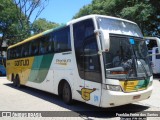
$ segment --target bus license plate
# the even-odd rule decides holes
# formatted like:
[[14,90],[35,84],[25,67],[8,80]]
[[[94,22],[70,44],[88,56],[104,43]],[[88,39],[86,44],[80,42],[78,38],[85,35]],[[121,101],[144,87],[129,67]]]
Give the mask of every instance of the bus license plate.
[[133,99],[139,99],[141,95],[136,95],[138,96],[133,96]]

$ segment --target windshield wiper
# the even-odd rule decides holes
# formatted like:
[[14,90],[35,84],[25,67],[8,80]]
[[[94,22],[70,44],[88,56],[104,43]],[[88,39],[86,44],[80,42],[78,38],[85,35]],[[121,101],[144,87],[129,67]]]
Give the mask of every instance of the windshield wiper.
[[[123,64],[123,67],[125,70],[128,71],[127,75],[126,75],[126,79],[128,79],[131,74],[132,71],[135,74],[135,77],[138,77],[138,75],[137,75],[137,68],[136,65],[138,66],[138,63],[137,63],[137,58],[134,47],[133,47],[133,43],[131,43],[131,50],[133,55],[132,55],[131,59],[127,60],[127,62]],[[137,64],[136,63],[137,63]],[[133,71],[134,71],[134,72]]]
[[122,66],[124,69],[124,71],[128,71],[128,73],[126,75],[126,80],[127,80],[133,71],[134,69],[135,75],[137,78],[137,73],[135,64],[133,63],[135,63],[135,59],[133,58],[126,61],[126,62],[122,64]]
[[147,79],[149,76],[146,69],[141,61],[142,60],[139,60],[141,64],[143,70],[146,76]]

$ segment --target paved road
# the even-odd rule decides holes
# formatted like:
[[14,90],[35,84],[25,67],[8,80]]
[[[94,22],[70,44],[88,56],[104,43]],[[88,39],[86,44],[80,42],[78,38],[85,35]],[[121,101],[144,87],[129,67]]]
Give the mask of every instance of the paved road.
[[[75,101],[73,105],[69,106],[63,103],[63,102],[58,96],[28,87],[24,87],[19,89],[12,86],[12,83],[8,81],[5,77],[1,77],[0,80],[0,111],[58,111],[53,113],[57,115],[55,116],[69,116],[71,117],[67,117],[41,118],[34,118],[39,120],[48,119],[54,120],[55,119],[74,119],[72,120],[79,119],[115,119],[119,120],[120,118],[119,117],[115,117],[115,114],[111,114],[117,111],[122,111],[126,112],[130,110],[137,112],[148,111],[160,111],[160,83],[158,79],[154,79],[153,86],[154,86],[154,90],[152,96],[147,100],[141,101],[136,103],[112,108],[104,109],[96,107],[83,103],[76,101]],[[152,118],[154,117],[148,117],[147,120],[150,119],[156,120],[160,119],[160,117]],[[0,119],[8,120],[11,118],[0,117]],[[15,117],[11,119],[13,119],[17,120],[18,119],[23,119],[25,118],[17,117],[19,118]],[[33,117],[29,118],[27,117],[26,119],[33,119]],[[86,111],[91,111],[91,110],[95,112],[88,112]],[[65,111],[72,111],[70,112],[64,112]],[[73,116],[77,116],[78,117],[73,117]],[[49,112],[47,113],[50,114]]]

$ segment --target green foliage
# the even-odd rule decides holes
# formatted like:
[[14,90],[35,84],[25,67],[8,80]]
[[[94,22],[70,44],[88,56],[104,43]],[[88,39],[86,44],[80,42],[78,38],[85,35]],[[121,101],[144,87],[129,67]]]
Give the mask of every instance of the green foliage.
[[[2,35],[2,39],[0,43],[0,47],[2,43],[2,41],[7,39],[8,40],[8,44],[13,44],[22,40],[24,39],[22,38],[28,37],[30,34],[30,32],[26,32],[26,29],[29,29],[30,25],[28,24],[23,25],[25,26],[21,26],[21,23],[20,25],[19,20],[17,16],[17,12],[21,11],[20,10],[19,8],[18,10],[12,0],[1,0],[1,5],[3,6],[1,11],[0,12],[0,34]],[[20,18],[25,19],[25,17],[22,13]]]
[[39,16],[42,11],[46,6],[45,2],[46,3],[48,3],[48,0],[1,0],[0,5],[0,36],[2,36],[2,40],[0,42],[0,47],[1,45],[3,40],[8,40],[9,43],[7,44],[13,44],[23,40],[24,39],[28,38],[30,35],[31,37],[32,25],[29,20],[31,16],[35,9],[37,13],[35,19]]
[[36,34],[44,31],[49,29],[54,28],[58,26],[59,26],[59,24],[52,22],[48,21],[44,18],[39,18],[38,20],[34,21],[33,26],[33,30],[34,34]]
[[72,18],[77,18],[83,16],[91,14],[97,14],[113,16],[122,18],[130,20],[136,22],[140,27],[144,35],[151,36],[159,36],[160,34],[160,10],[159,8],[160,4],[160,0],[93,0],[92,3],[80,9],[80,11]]
[[3,8],[3,6],[0,2],[0,12]]
[[139,24],[140,27],[143,33],[146,33],[143,31],[145,31],[147,23],[147,21],[151,20],[149,19],[152,14],[154,14],[154,10],[153,10],[151,5],[149,4],[140,3],[138,4],[137,4],[132,7],[127,7],[122,10],[120,14],[122,18],[123,18],[134,21]]
[[[10,0],[1,0],[1,4],[3,7],[3,8],[0,12],[0,33],[2,36],[2,40],[6,38],[10,38],[8,37],[11,36],[15,31],[16,30],[12,28],[15,28],[13,27],[17,25],[17,17],[15,15],[16,10],[14,6],[12,1]],[[2,44],[2,41],[1,42]]]

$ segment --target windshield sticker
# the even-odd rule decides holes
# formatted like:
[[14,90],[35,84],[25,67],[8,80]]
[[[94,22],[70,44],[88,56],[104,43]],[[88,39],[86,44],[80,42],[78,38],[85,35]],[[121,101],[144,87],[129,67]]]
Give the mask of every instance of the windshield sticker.
[[130,44],[134,45],[135,43],[134,39],[132,38],[129,39],[130,43]]

